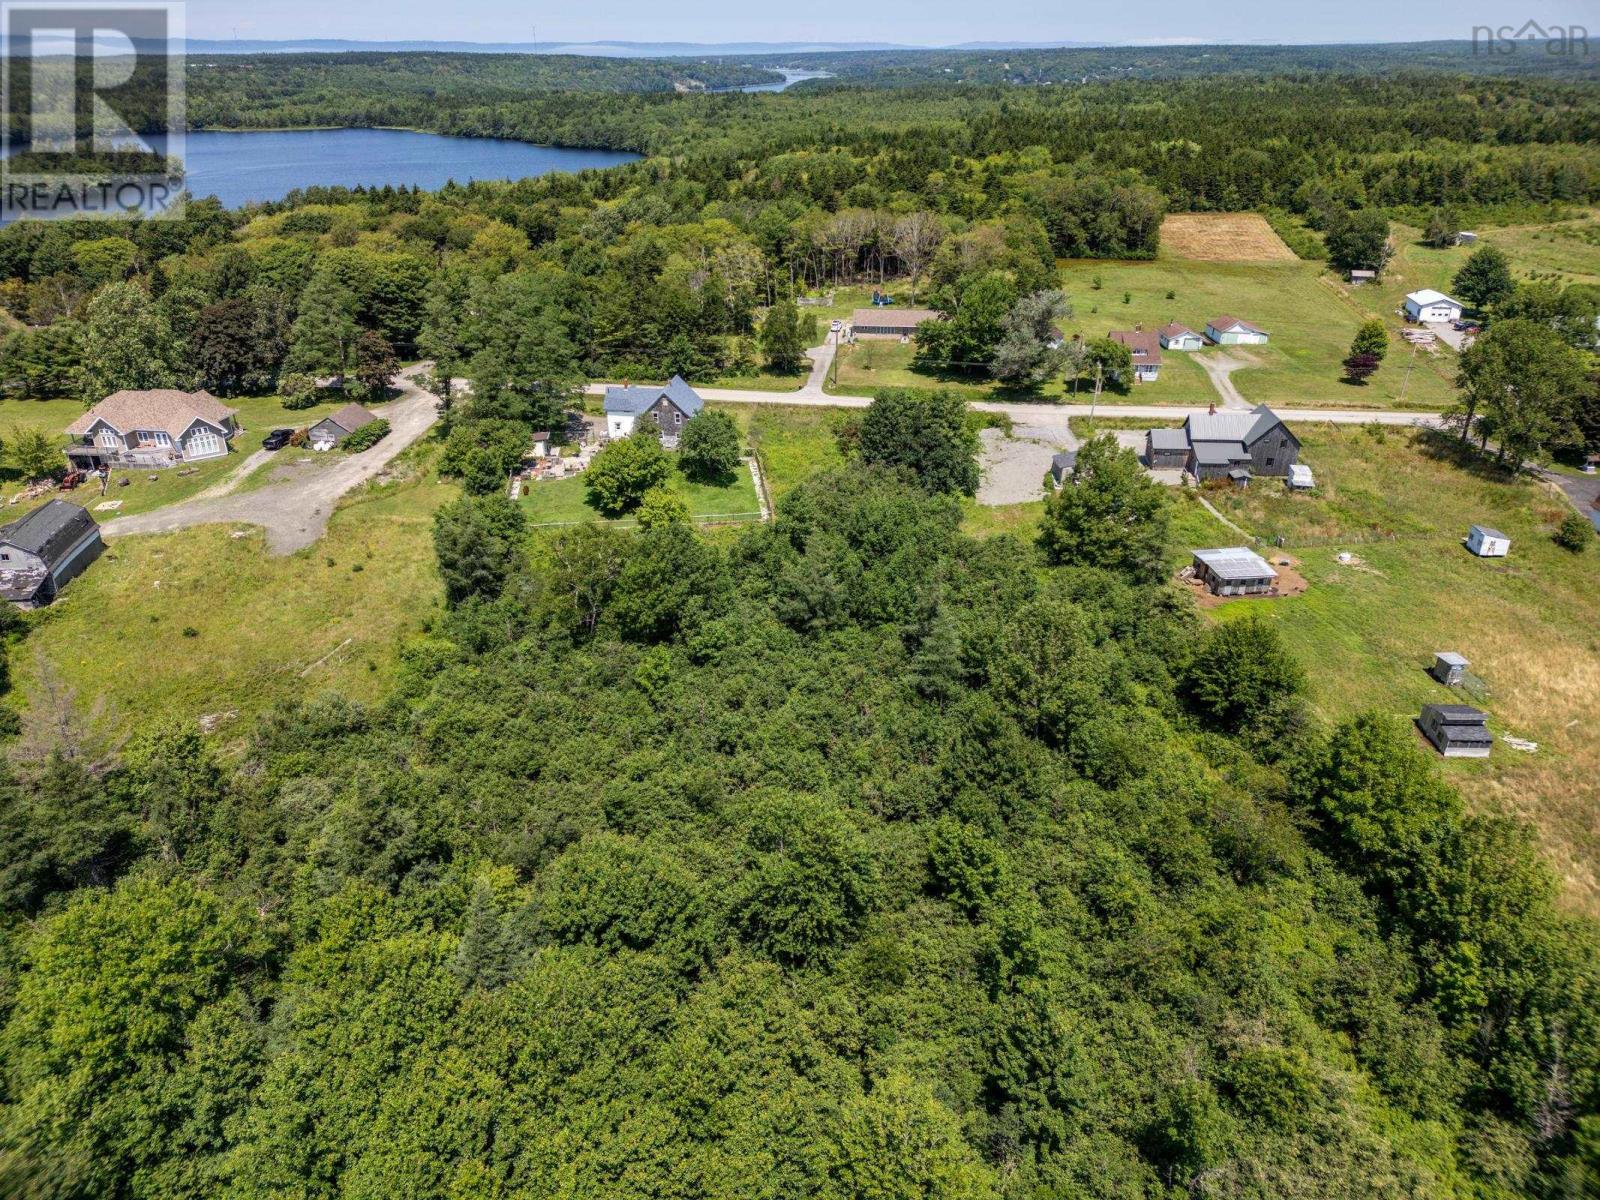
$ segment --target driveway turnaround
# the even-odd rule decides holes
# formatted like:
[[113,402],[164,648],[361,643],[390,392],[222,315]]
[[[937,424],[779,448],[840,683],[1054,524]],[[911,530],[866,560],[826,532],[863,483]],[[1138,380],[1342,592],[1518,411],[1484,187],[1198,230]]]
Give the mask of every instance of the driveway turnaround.
[[[151,512],[115,519],[100,527],[104,537],[170,532],[209,523],[247,523],[264,527],[269,552],[283,556],[312,545],[325,533],[328,520],[340,496],[373,477],[431,427],[438,417],[437,399],[416,384],[413,377],[423,368],[413,366],[396,379],[402,397],[372,411],[390,421],[391,432],[371,448],[343,458],[328,469],[240,494],[203,496]],[[244,472],[236,472],[232,479],[241,480]]]

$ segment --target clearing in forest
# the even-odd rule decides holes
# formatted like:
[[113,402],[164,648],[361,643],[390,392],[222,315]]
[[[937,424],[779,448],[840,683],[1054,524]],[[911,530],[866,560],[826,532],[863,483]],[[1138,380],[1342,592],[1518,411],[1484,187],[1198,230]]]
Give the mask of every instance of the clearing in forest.
[[1298,261],[1293,252],[1272,229],[1263,217],[1254,213],[1185,213],[1168,215],[1163,221],[1161,229],[1161,249],[1163,254],[1172,257],[1215,262],[1255,262]]

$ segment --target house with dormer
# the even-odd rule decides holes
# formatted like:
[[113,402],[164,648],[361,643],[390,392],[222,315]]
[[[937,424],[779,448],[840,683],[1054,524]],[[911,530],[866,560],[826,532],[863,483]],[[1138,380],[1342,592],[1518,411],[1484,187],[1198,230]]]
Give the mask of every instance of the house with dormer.
[[162,468],[226,455],[237,431],[236,412],[205,391],[188,392],[172,389],[118,391],[91,408],[68,427],[67,459],[75,470],[92,470],[102,467]]

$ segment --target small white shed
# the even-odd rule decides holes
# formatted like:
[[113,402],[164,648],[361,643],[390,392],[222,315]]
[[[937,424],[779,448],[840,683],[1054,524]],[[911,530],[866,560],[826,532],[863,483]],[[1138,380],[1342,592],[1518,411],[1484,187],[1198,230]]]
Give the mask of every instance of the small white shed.
[[1475,524],[1470,526],[1466,543],[1468,548],[1472,553],[1481,557],[1502,557],[1508,554],[1510,542],[1508,536],[1496,529]]
[[1313,473],[1308,465],[1295,463],[1290,465],[1286,482],[1289,489],[1306,490],[1314,488],[1315,484]]

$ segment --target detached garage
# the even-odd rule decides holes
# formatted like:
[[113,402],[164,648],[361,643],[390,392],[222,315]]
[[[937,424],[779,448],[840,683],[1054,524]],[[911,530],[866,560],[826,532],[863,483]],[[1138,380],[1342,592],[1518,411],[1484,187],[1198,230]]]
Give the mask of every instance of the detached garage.
[[312,425],[307,432],[307,443],[314,451],[329,451],[342,442],[352,433],[378,419],[375,415],[361,405],[352,403]]

